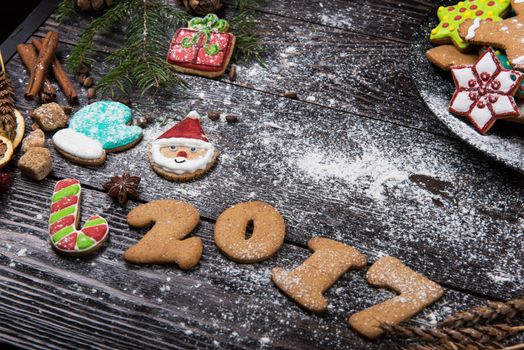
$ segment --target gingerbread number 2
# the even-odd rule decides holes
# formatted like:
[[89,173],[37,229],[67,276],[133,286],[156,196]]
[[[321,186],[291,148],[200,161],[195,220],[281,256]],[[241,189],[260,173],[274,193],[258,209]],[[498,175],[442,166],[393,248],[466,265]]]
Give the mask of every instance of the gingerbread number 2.
[[154,225],[139,242],[127,250],[124,255],[124,259],[129,262],[139,264],[160,263],[175,263],[182,269],[190,269],[197,265],[202,255],[202,242],[200,238],[194,236],[183,240],[199,223],[199,211],[188,203],[172,200],[156,200],[136,207],[128,215],[128,222],[130,226],[139,228],[146,227],[154,223]]
[[351,316],[348,321],[351,327],[361,334],[369,338],[374,338],[382,334],[381,324],[397,324],[410,318],[432,303],[439,299],[443,293],[443,289],[436,283],[417,273],[406,266],[399,260],[393,257],[387,256],[380,259],[373,264],[368,271],[367,275],[367,279],[370,284],[379,287],[388,287],[401,294],[381,304],[375,305],[369,308]]

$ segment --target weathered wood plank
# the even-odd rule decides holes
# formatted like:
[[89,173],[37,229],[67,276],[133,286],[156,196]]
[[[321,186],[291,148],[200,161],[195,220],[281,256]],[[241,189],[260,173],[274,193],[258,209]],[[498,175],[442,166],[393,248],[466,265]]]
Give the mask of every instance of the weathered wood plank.
[[[408,45],[365,35],[352,33],[332,27],[320,26],[290,18],[285,18],[269,14],[261,14],[257,19],[267,53],[264,58],[268,64],[267,69],[255,64],[237,67],[237,79],[231,83],[227,77],[220,79],[224,83],[237,85],[281,96],[286,90],[295,90],[304,103],[323,106],[338,111],[349,112],[367,118],[383,120],[393,123],[445,135],[450,135],[446,128],[423,104],[412,82],[407,58],[411,51]],[[73,44],[77,42],[83,28],[89,23],[90,17],[83,17],[77,20],[59,25],[51,17],[36,34],[43,35],[50,30],[59,31],[63,42]],[[112,32],[97,39],[97,49],[108,53],[120,46],[124,39],[121,34]],[[184,77],[192,86],[204,78]],[[166,37],[166,51],[169,44]]]
[[395,1],[389,0],[376,2],[361,0],[352,1],[342,0],[323,1],[319,0],[307,1],[299,0],[268,1],[266,5],[258,11],[306,21],[319,25],[333,27],[352,32],[359,33],[401,42],[408,42],[414,29],[426,15],[433,6],[431,2],[421,1]]
[[[288,241],[304,246],[313,235],[320,234],[337,239],[358,247],[373,257],[389,254],[405,258],[419,270],[437,281],[453,287],[498,298],[510,298],[522,293],[524,273],[520,263],[524,253],[521,227],[523,199],[520,175],[505,169],[464,147],[460,142],[411,129],[295,101],[215,81],[195,78],[193,91],[182,92],[174,91],[151,97],[136,98],[136,105],[141,112],[159,118],[181,116],[193,109],[200,111],[214,110],[241,115],[241,123],[233,125],[203,119],[204,127],[222,152],[218,166],[207,176],[195,182],[179,184],[160,179],[150,168],[146,156],[148,143],[170,125],[160,126],[160,121],[145,130],[144,140],[130,151],[110,155],[105,167],[88,169],[71,164],[55,154],[54,175],[58,177],[77,176],[83,183],[99,189],[110,176],[128,170],[142,177],[141,191],[143,200],[163,198],[180,198],[195,204],[207,218],[214,219],[227,207],[241,201],[260,199],[275,205],[283,214],[288,224]],[[21,98],[26,75],[18,58],[8,64],[15,81],[21,108],[25,110],[31,106]],[[95,78],[104,67],[101,63],[93,72]]]
[[[194,271],[184,272],[173,266],[136,266],[123,263],[122,252],[134,243],[143,231],[129,230],[125,217],[128,210],[117,207],[102,193],[84,188],[83,219],[96,212],[107,218],[111,227],[110,241],[95,257],[84,259],[62,257],[53,252],[47,240],[48,198],[55,183],[50,179],[38,185],[16,174],[15,185],[9,195],[0,195],[0,233],[3,239],[0,249],[1,290],[0,303],[0,339],[20,345],[29,344],[34,348],[114,348],[129,349],[138,347],[157,348],[250,348],[261,347],[310,349],[322,348],[381,349],[394,347],[388,338],[377,342],[364,341],[348,328],[345,322],[347,315],[389,298],[392,293],[370,287],[365,283],[364,272],[348,272],[327,294],[331,304],[326,315],[319,316],[303,311],[274,288],[270,280],[270,271],[274,266],[295,267],[309,255],[306,249],[286,244],[276,257],[260,264],[246,265],[233,263],[220,254],[213,242],[211,224],[203,220],[193,234],[204,240],[204,253],[202,261]],[[480,299],[448,289],[443,299],[417,316],[414,322],[431,324],[455,311],[480,303]],[[137,205],[131,201],[129,209]]]

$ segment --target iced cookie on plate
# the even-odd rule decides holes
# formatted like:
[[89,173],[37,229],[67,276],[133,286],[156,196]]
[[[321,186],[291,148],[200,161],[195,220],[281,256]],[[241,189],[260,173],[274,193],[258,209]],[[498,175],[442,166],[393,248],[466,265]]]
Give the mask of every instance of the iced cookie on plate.
[[470,47],[467,38],[459,36],[459,26],[469,19],[477,21],[483,20],[496,22],[501,21],[504,16],[509,10],[510,0],[496,0],[491,1],[483,0],[470,0],[468,1],[461,1],[454,5],[445,7],[441,5],[437,11],[437,15],[440,21],[438,25],[431,30],[430,41],[432,44],[439,45],[450,43],[454,44],[457,49],[463,52],[467,51]]
[[123,104],[118,102],[108,101],[102,101],[93,103],[81,109],[72,117],[68,128],[60,130],[53,136],[53,142],[58,152],[66,158],[73,162],[83,165],[94,166],[104,164],[106,157],[106,153],[126,150],[137,144],[142,139],[142,129],[137,126],[130,126],[133,116],[131,109]]
[[189,181],[198,178],[210,170],[216,162],[219,152],[212,143],[210,143],[203,130],[200,123],[200,115],[196,112],[192,110],[186,118],[176,124],[152,142],[149,152],[149,161],[154,171],[161,176],[173,181]]

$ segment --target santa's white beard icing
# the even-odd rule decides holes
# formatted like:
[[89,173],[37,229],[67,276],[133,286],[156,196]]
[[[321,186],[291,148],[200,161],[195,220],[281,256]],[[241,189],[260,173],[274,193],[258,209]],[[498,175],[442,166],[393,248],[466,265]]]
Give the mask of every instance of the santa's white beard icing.
[[[165,139],[158,139],[153,142],[151,152],[154,163],[166,171],[178,174],[194,173],[198,170],[203,170],[209,167],[214,160],[215,147],[211,143],[200,140],[185,138],[169,138]],[[205,149],[206,153],[202,156],[195,159],[188,159],[184,157],[168,157],[161,153],[161,147],[170,147],[172,146],[194,147],[198,149]]]

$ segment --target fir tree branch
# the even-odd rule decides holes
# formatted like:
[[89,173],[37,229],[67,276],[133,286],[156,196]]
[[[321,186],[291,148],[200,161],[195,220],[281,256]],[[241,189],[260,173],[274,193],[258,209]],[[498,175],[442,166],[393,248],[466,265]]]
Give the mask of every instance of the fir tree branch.
[[82,64],[87,63],[91,64],[93,61],[92,57],[95,53],[94,46],[94,36],[103,30],[111,27],[122,20],[128,11],[129,6],[133,1],[123,1],[108,10],[102,15],[89,24],[70,54],[67,63],[67,69],[73,73],[77,73],[82,65]]
[[242,11],[247,8],[255,9],[263,6],[266,4],[266,0],[235,0],[235,6],[237,10]]
[[75,2],[75,0],[63,0],[59,5],[56,10],[56,14],[57,20],[60,24],[65,18],[74,16],[74,15],[78,14]]
[[176,7],[169,6],[160,0],[130,0],[133,2],[132,9],[127,15],[128,20],[126,28],[127,39],[124,47],[112,53],[106,60],[116,66],[99,80],[96,86],[101,95],[109,93],[114,94],[116,89],[125,92],[134,87],[138,88],[143,94],[152,89],[158,89],[163,86],[171,84],[187,87],[186,82],[176,74],[169,63],[165,61],[166,42],[170,42],[167,36],[173,23],[179,25],[189,17],[186,12]]
[[231,31],[235,34],[236,40],[234,56],[233,58],[235,62],[246,62],[252,60],[257,61],[261,66],[265,67],[268,64],[262,59],[263,50],[261,40],[255,32],[256,24],[250,12],[245,11],[240,13],[229,21]]

